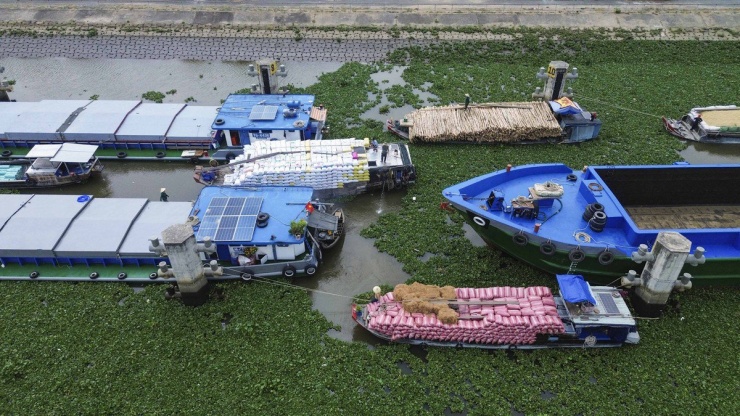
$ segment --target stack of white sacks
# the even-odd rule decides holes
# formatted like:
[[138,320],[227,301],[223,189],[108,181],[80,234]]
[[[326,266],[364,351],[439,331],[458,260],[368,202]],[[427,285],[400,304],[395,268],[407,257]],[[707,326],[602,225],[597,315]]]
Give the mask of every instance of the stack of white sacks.
[[369,304],[367,310],[370,317],[369,328],[389,336],[392,340],[407,339],[488,344],[534,344],[537,334],[559,334],[564,332],[564,325],[559,317],[553,296],[548,287],[493,287],[489,288],[455,288],[458,301],[484,301],[488,300],[506,302],[502,305],[459,305],[459,315],[475,316],[480,315],[484,318],[479,320],[459,319],[457,324],[444,324],[433,314],[409,313],[403,309],[401,302],[394,301],[392,292],[382,296],[379,302]]
[[[353,153],[356,147],[370,145],[361,139],[339,139],[322,141],[260,141],[244,146],[244,153],[232,161],[233,173],[224,176],[224,185],[243,186],[275,185],[280,186],[307,186],[317,189],[328,189],[343,188],[345,184],[369,182],[368,160],[365,153]],[[273,153],[283,153],[271,157],[248,163],[238,163],[245,160]]]

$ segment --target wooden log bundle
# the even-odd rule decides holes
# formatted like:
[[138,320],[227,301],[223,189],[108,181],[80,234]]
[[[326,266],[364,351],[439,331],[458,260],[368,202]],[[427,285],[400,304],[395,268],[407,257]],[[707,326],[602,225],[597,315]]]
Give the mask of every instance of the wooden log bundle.
[[560,138],[561,129],[547,102],[531,102],[487,103],[470,105],[467,109],[461,105],[455,105],[439,107],[427,107],[414,111],[406,117],[414,123],[410,128],[410,142],[440,143],[447,142],[494,143],[510,143],[524,141],[533,141],[551,138]]

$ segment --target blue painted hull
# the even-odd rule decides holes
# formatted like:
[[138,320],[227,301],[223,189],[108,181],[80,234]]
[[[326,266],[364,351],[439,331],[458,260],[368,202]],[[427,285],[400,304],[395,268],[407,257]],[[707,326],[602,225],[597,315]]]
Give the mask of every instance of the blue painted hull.
[[[660,231],[678,231],[692,241],[692,250],[699,246],[706,250],[706,263],[695,267],[687,264],[683,271],[691,274],[698,285],[715,284],[732,285],[740,283],[740,226],[731,222],[729,228],[722,228],[722,220],[703,228],[687,220],[685,227],[665,228],[638,226],[630,213],[633,208],[666,207],[680,214],[692,207],[714,214],[722,209],[734,210],[740,205],[740,198],[736,192],[726,192],[740,185],[740,165],[692,166],[662,166],[590,167],[584,171],[572,169],[562,164],[544,164],[517,167],[484,175],[445,189],[443,194],[482,238],[489,244],[540,269],[553,273],[575,272],[594,278],[613,280],[624,275],[630,270],[640,271],[644,265],[633,262],[630,255],[642,244],[651,247]],[[536,212],[505,212],[515,198],[528,195],[534,183],[554,182],[563,185],[563,196],[542,202]],[[606,219],[602,231],[595,231],[583,217],[587,205],[601,203]],[[499,207],[489,206],[492,191],[498,198]],[[573,259],[573,251],[582,252]]]

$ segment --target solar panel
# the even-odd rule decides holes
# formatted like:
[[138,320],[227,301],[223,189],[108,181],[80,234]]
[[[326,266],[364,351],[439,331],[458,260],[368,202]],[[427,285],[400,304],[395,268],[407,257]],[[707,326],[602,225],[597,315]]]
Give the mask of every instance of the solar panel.
[[198,228],[197,237],[200,241],[209,236],[216,241],[251,241],[254,234],[257,215],[260,211],[263,198],[259,197],[218,197],[212,199]]
[[618,314],[620,311],[613,298],[611,293],[598,293],[599,299],[602,306],[606,309],[606,313],[613,314]]
[[252,109],[249,116],[249,120],[275,120],[277,114],[278,106],[264,105],[255,105]]

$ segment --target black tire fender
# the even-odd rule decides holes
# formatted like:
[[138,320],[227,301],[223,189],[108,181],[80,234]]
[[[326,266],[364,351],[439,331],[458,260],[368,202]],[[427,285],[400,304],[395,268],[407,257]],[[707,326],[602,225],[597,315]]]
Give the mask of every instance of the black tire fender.
[[127,153],[123,151],[121,151],[117,153],[117,158],[122,159],[127,157]]
[[255,273],[252,269],[247,269],[242,272],[240,276],[241,280],[245,282],[249,282],[255,277]]
[[586,256],[585,252],[578,247],[577,247],[569,251],[568,257],[570,261],[574,263],[578,263],[582,261],[586,258]]
[[556,245],[549,241],[545,242],[543,242],[540,246],[540,252],[545,255],[547,256],[551,256],[555,254],[556,252]]
[[602,251],[601,251],[598,256],[598,260],[599,264],[603,265],[607,265],[611,264],[614,260],[615,257],[613,252],[612,252],[607,249],[606,249]]
[[158,273],[156,272],[152,272],[151,274],[150,272],[149,278],[152,280],[154,280],[158,278]]
[[99,277],[99,273],[97,272],[92,272],[89,274],[89,278],[95,280],[93,279],[97,279]]
[[32,271],[29,275],[29,276],[31,279],[35,279],[39,277],[39,272],[37,271]]
[[2,156],[4,157],[8,157],[12,155],[14,153],[10,150],[5,149],[7,150],[2,151]]
[[310,265],[306,267],[305,272],[306,274],[310,276],[314,275],[317,271],[317,269],[315,266],[311,265]]
[[286,265],[283,269],[282,273],[284,277],[290,278],[295,276],[296,272],[296,268],[294,266],[290,265]]
[[512,236],[512,240],[516,245],[521,246],[526,246],[528,243],[528,238],[524,233],[520,232]]
[[156,153],[155,157],[160,159],[165,157],[166,155],[166,153],[161,151],[157,153]]
[[123,272],[119,272],[116,279],[123,280],[127,278],[127,273]]

